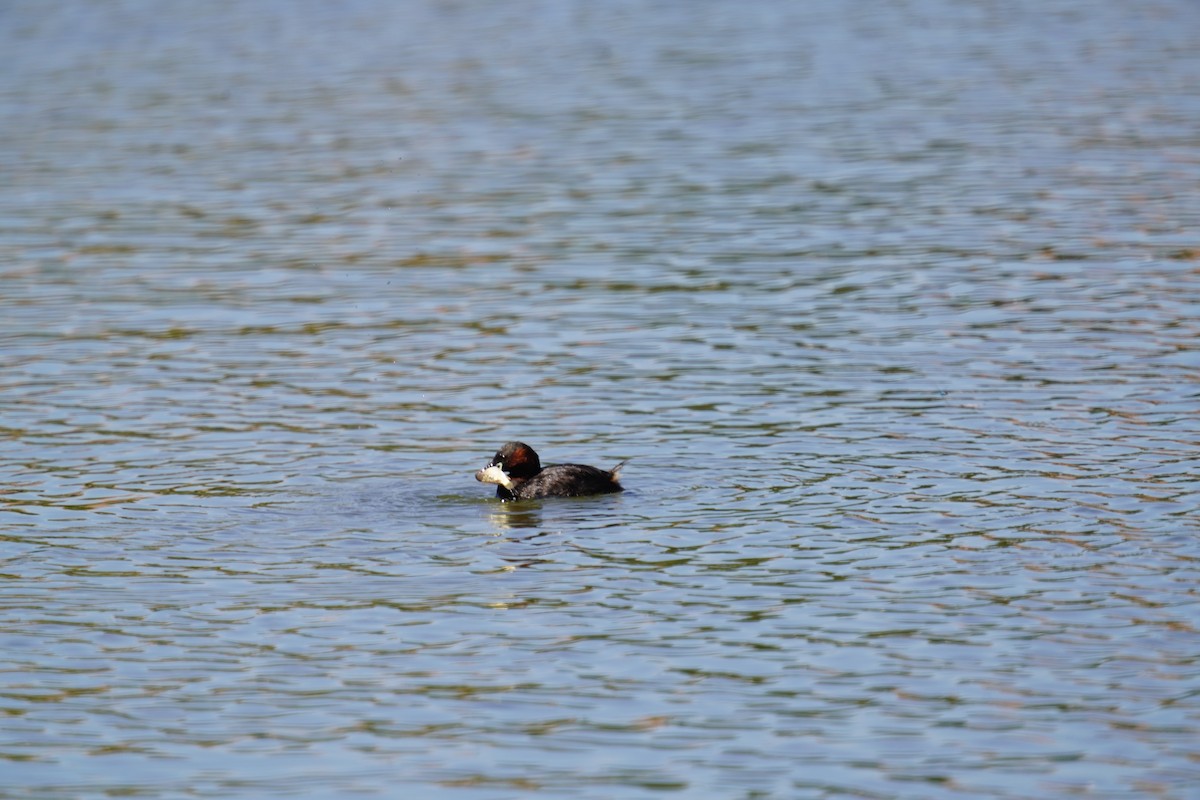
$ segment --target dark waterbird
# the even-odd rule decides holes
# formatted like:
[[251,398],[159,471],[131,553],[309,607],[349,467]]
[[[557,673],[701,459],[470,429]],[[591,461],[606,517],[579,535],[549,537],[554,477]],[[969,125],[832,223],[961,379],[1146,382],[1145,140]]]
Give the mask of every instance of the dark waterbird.
[[486,466],[474,475],[480,482],[497,484],[497,497],[506,500],[525,500],[552,497],[572,497],[620,492],[624,489],[617,480],[624,461],[608,471],[591,466],[575,464],[562,464],[542,466],[538,454],[528,445],[521,442],[508,442],[501,447]]

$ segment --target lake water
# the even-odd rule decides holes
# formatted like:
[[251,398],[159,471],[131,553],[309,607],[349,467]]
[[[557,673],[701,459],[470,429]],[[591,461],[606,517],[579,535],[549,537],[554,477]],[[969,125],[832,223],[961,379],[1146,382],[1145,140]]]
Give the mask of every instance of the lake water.
[[[1190,0],[965,2],[444,0],[218,3],[15,0],[0,13],[0,797],[843,798],[1196,798],[1200,775],[1200,7]],[[548,460],[610,465],[627,458],[624,495],[505,505],[472,476],[507,439],[525,439]]]

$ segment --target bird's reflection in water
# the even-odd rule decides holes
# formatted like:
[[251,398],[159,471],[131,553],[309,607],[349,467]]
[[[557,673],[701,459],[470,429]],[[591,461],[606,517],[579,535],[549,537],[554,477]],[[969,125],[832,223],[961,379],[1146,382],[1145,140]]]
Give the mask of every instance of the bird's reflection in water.
[[[488,517],[495,529],[495,535],[504,537],[506,541],[523,545],[536,544],[551,544],[556,531],[543,528],[541,508],[537,505],[501,503],[489,509]],[[520,551],[500,556],[506,563],[506,569],[512,570],[550,563],[552,559],[537,557],[525,548]]]
[[542,522],[541,506],[523,503],[497,503],[489,507],[488,516],[489,520],[499,533],[509,531],[539,528]]
[[[600,509],[607,515],[613,499],[621,495],[605,495],[601,497],[578,499],[568,504],[547,503],[545,507],[539,502],[506,502],[489,504],[486,515],[494,530],[494,535],[523,546],[521,550],[504,559],[512,569],[556,562],[561,551],[578,549],[575,539],[569,532],[594,528],[595,513]],[[530,551],[530,545],[538,547],[540,551]],[[603,506],[593,505],[603,502]]]

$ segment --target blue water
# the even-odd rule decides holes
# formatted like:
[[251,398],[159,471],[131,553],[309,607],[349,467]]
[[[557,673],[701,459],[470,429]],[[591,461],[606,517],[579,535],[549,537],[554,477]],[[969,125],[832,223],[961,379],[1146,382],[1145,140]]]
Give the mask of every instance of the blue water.
[[[1189,2],[848,3],[320,2],[195,4],[8,2],[0,20],[0,797],[438,797],[1190,798],[1200,783],[1200,469],[1200,139],[1199,9]],[[512,438],[528,440],[548,462],[628,463],[621,496],[503,505],[472,474]]]

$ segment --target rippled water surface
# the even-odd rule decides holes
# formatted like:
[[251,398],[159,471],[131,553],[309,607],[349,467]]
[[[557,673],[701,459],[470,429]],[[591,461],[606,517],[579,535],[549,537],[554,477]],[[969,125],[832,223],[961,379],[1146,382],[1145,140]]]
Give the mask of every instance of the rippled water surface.
[[[1200,372],[1200,9],[1192,2],[583,2],[17,2],[0,8],[0,789],[3,797],[805,797],[858,798],[1195,797],[1200,780]],[[504,440],[524,438],[548,460],[626,466],[624,495],[504,505],[471,476]]]

